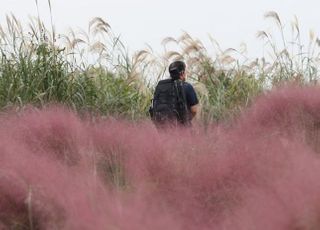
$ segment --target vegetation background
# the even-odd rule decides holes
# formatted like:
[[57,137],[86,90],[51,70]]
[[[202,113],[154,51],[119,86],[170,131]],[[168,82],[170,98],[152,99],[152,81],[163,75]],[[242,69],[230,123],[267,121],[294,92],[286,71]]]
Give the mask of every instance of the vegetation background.
[[[316,84],[318,79],[319,53],[319,47],[320,43],[318,37],[310,30],[309,44],[302,44],[298,19],[294,18],[290,28],[286,27],[276,12],[267,12],[264,18],[274,21],[276,30],[272,32],[261,31],[257,32],[257,37],[265,43],[265,57],[252,60],[246,57],[246,45],[237,50],[232,48],[222,50],[217,41],[211,39],[215,55],[209,54],[208,49],[201,41],[186,32],[176,38],[169,37],[164,39],[162,44],[166,52],[160,55],[153,53],[151,46],[138,51],[131,55],[118,36],[113,33],[110,25],[101,18],[94,18],[89,22],[88,31],[75,32],[71,30],[66,34],[59,34],[52,23],[47,29],[39,17],[31,18],[26,29],[14,15],[7,16],[6,21],[0,28],[0,90],[0,106],[4,109],[13,107],[20,108],[30,105],[41,107],[54,103],[61,103],[81,112],[87,112],[126,118],[132,120],[144,119],[148,116],[147,112],[155,85],[158,80],[167,76],[167,67],[170,62],[178,59],[187,62],[189,79],[194,85],[200,98],[201,112],[198,118],[198,122],[206,124],[232,118],[250,104],[258,96],[267,92],[271,89],[289,83],[304,85]],[[275,37],[281,37],[281,44],[277,44]],[[286,37],[288,30],[292,31],[290,38]],[[50,11],[52,6],[48,0]]]
[[[320,96],[318,87],[320,39],[310,30],[308,44],[302,43],[298,19],[294,18],[290,28],[286,27],[277,12],[267,12],[265,18],[274,22],[275,31],[269,32],[262,30],[256,33],[265,45],[265,58],[247,59],[245,45],[238,50],[231,48],[223,50],[213,38],[211,48],[205,46],[200,40],[185,32],[176,38],[168,37],[163,40],[165,54],[155,54],[150,46],[131,54],[106,21],[101,18],[94,18],[89,23],[87,31],[76,32],[71,30],[66,34],[59,33],[52,24],[47,28],[39,17],[31,18],[26,27],[13,15],[8,15],[0,28],[0,229],[32,230],[37,229],[191,229],[319,229],[319,149]],[[148,119],[148,110],[156,83],[167,76],[167,67],[173,60],[183,60],[187,63],[189,80],[195,87],[199,97],[201,111],[192,130],[182,132],[178,129],[167,132],[158,132]],[[213,56],[208,49],[216,50]],[[292,35],[287,37],[288,29]]]

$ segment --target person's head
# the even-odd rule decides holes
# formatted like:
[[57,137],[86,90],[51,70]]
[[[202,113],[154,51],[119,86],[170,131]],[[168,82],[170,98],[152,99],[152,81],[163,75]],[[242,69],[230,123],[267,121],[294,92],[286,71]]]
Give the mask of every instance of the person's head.
[[170,77],[175,80],[178,79],[185,80],[186,78],[186,64],[182,61],[175,61],[169,65],[169,69]]

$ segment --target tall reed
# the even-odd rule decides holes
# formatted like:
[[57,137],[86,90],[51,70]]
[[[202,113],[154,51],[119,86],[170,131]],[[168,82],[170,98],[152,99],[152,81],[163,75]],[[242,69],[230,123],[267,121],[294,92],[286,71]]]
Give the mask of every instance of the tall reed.
[[[249,105],[259,95],[275,87],[291,82],[297,83],[301,85],[318,83],[319,67],[319,38],[311,31],[309,37],[309,43],[304,45],[301,37],[299,24],[296,17],[292,23],[291,28],[292,35],[289,39],[287,29],[276,12],[269,12],[265,14],[266,19],[272,19],[276,24],[277,32],[271,32],[262,30],[257,33],[257,37],[263,41],[265,56],[252,60],[247,57],[245,44],[238,48],[222,48],[219,43],[209,36],[212,47],[207,47],[198,39],[185,32],[178,38],[167,37],[163,41],[164,53],[156,54],[150,46],[131,54],[119,37],[113,33],[110,25],[103,18],[96,17],[90,21],[87,31],[75,31],[71,29],[67,34],[56,34],[51,13],[51,29],[47,29],[39,17],[31,18],[27,29],[20,23],[14,15],[7,16],[6,25],[0,27],[0,108],[15,106],[23,107],[28,104],[43,106],[49,103],[63,103],[79,111],[91,111],[106,115],[123,116],[132,119],[145,118],[155,85],[157,81],[167,76],[167,67],[172,60],[183,60],[187,63],[189,80],[194,84],[200,99],[201,111],[198,120],[206,124],[232,118]],[[50,13],[52,8],[49,0]]]

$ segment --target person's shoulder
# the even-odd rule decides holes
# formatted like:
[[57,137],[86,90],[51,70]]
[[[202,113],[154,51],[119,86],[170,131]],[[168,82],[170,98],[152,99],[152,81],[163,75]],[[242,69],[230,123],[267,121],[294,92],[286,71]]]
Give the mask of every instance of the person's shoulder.
[[184,82],[184,85],[185,89],[190,90],[194,90],[194,88],[191,83],[188,82]]
[[157,85],[159,85],[171,83],[173,82],[172,79],[168,78],[164,79],[163,79],[159,81],[158,81]]

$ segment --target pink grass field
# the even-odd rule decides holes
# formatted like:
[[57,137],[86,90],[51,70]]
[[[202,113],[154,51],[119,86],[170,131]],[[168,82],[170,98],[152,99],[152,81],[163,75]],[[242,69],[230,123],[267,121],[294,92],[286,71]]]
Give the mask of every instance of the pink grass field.
[[132,123],[115,119],[83,118],[63,107],[53,106],[40,110],[30,108],[20,112],[5,112],[0,117],[0,229],[65,229],[156,230],[160,229],[187,230],[199,229],[240,230],[268,230],[272,229],[309,230],[320,229],[320,88],[316,87],[308,88],[288,87],[273,91],[257,99],[255,103],[235,120],[227,124],[218,124],[205,128],[194,126],[192,130],[175,130],[157,131],[150,121]]

